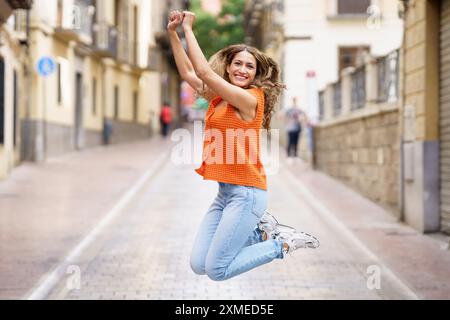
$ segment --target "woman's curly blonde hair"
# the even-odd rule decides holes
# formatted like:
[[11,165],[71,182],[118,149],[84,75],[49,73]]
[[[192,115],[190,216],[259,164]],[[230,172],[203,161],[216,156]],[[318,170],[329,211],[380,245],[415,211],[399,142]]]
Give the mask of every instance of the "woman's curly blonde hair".
[[[243,51],[247,51],[255,57],[257,64],[255,78],[251,86],[261,88],[264,90],[265,100],[263,126],[266,129],[270,130],[270,123],[280,96],[283,90],[287,87],[280,82],[280,69],[278,65],[274,60],[255,48],[244,44],[238,44],[226,47],[215,54],[210,58],[209,63],[212,69],[219,75],[229,82],[231,82],[226,71],[226,67],[231,65],[232,61],[236,54]],[[204,83],[203,88],[203,91],[198,94],[209,100],[215,96]]]

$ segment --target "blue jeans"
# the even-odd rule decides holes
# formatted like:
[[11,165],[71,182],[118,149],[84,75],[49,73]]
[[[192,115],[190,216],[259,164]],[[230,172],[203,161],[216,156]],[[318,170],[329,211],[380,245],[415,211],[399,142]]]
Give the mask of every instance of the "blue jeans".
[[219,190],[217,196],[204,217],[195,240],[191,255],[191,268],[197,274],[202,275],[206,274],[211,280],[220,281],[228,279],[271,261],[276,258],[283,259],[283,246],[281,242],[272,239],[263,242],[260,230],[256,226],[265,212],[267,203],[267,192],[259,188],[235,185],[219,182]]

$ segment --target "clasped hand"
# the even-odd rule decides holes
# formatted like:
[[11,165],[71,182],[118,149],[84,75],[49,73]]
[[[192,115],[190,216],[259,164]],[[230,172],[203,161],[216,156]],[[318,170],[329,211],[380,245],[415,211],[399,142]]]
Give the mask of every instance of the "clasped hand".
[[188,28],[192,28],[193,25],[195,20],[195,14],[189,11],[185,11],[181,12],[177,10],[174,10],[170,12],[169,17],[169,22],[167,28],[170,31],[176,31],[177,27],[178,28],[181,23],[184,29]]

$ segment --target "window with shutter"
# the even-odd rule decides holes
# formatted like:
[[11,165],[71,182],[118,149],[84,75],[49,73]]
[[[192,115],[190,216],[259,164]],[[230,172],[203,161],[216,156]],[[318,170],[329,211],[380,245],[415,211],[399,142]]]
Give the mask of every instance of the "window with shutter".
[[356,67],[362,58],[364,52],[370,52],[370,48],[366,46],[358,46],[356,47],[340,47],[339,50],[339,74],[340,74],[342,70],[348,67]]
[[346,14],[366,14],[368,8],[371,4],[371,0],[337,0],[338,2],[338,13],[339,15]]

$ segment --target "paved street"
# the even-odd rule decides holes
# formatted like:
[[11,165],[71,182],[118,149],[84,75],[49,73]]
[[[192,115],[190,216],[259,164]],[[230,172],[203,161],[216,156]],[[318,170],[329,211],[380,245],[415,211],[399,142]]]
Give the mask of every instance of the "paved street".
[[[52,159],[43,164],[26,164],[16,169],[8,180],[0,183],[0,298],[7,299],[312,299],[393,299],[450,298],[450,251],[443,248],[448,238],[440,235],[421,235],[405,225],[397,223],[387,212],[326,175],[313,171],[305,163],[287,164],[284,158],[279,172],[269,177],[269,209],[281,222],[317,235],[322,243],[319,249],[299,250],[286,257],[224,282],[214,282],[203,276],[194,275],[189,266],[189,255],[198,225],[218,190],[216,182],[204,182],[193,170],[195,165],[176,166],[170,159],[170,142],[155,138],[147,141],[97,148]],[[380,272],[379,288],[373,286],[373,273]]]

